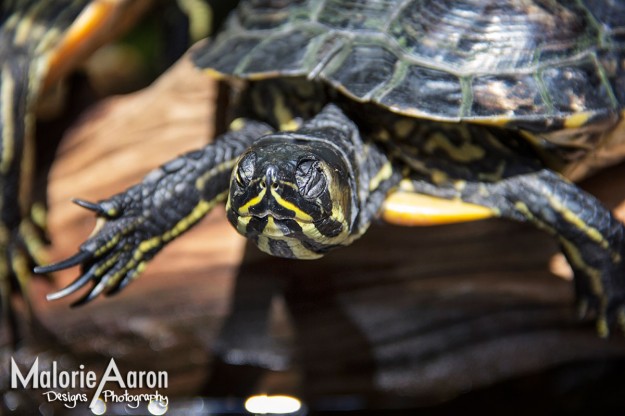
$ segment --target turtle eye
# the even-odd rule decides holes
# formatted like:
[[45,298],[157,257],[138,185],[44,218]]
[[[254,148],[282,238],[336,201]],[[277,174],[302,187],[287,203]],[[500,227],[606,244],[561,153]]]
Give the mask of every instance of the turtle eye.
[[255,153],[250,153],[242,158],[239,163],[236,171],[235,178],[238,184],[243,187],[247,186],[251,180],[254,174],[255,167],[256,157]]
[[318,197],[326,190],[327,184],[327,180],[322,168],[320,161],[313,159],[303,159],[298,163],[296,171],[296,181],[300,194],[307,199],[314,199]]

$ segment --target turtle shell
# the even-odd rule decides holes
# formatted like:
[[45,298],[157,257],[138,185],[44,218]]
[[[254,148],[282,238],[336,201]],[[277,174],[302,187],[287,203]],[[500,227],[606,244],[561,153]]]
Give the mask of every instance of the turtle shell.
[[193,58],[198,67],[211,69],[223,75],[251,79],[285,76],[302,76],[326,81],[356,101],[376,103],[402,115],[449,121],[471,120],[496,124],[534,122],[555,128],[568,124],[579,126],[589,121],[616,116],[625,103],[625,2],[612,0],[567,1],[563,0],[331,0],[321,1],[252,0],[243,2],[228,20],[225,28],[215,41],[196,50]]

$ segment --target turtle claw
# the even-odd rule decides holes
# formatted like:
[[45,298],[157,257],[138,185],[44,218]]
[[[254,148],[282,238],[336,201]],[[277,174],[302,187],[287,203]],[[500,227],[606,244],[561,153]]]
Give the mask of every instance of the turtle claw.
[[86,200],[75,198],[71,200],[73,201],[72,202],[81,207],[94,212],[97,214],[101,215],[105,214],[105,212],[103,208],[102,208],[100,204],[94,203]]
[[48,295],[47,300],[55,300],[69,296],[84,288],[88,291],[71,306],[78,306],[89,302],[102,294],[110,296],[123,288],[144,269],[145,264],[163,247],[162,234],[171,228],[170,223],[163,223],[154,220],[149,209],[144,204],[152,201],[143,201],[141,197],[145,192],[144,184],[140,184],[122,193],[114,196],[109,199],[95,203],[78,199],[73,200],[76,204],[97,213],[98,222],[92,236],[81,245],[78,253],[60,262],[35,268],[35,273],[47,273],[61,270],[76,266],[81,266],[81,275],[66,287]]
[[[106,287],[106,283],[107,283],[106,279],[102,279],[88,292],[83,297],[71,304],[72,307],[76,307],[81,306],[88,303],[94,299],[103,292]],[[88,274],[84,274],[80,279]],[[87,278],[91,279],[92,275]]]
[[49,265],[43,266],[38,266],[34,268],[34,273],[39,274],[45,274],[69,268],[83,263],[87,261],[93,257],[93,253],[88,251],[81,250],[74,255],[66,259]]
[[80,251],[67,259],[57,263],[35,268],[36,273],[48,273],[80,265],[83,273],[66,287],[56,292],[47,295],[47,300],[56,300],[72,294],[87,286],[89,282],[94,282],[93,286],[82,298],[71,305],[78,306],[89,302],[102,293],[111,294],[128,275],[134,275],[134,270],[138,267],[138,263],[133,256],[138,248],[128,242],[134,240],[137,223],[127,218],[118,220],[107,221],[94,236],[81,245]]
[[[200,193],[196,183],[201,174],[213,166],[212,158],[207,168],[196,159],[182,155],[175,164],[170,163],[146,176],[144,181],[118,194],[96,203],[74,198],[74,203],[95,213],[98,219],[94,230],[89,238],[81,245],[78,253],[71,257],[58,263],[36,268],[37,273],[51,272],[80,265],[82,274],[68,286],[47,296],[49,300],[55,300],[72,294],[86,286],[91,281],[93,286],[73,305],[81,305],[87,303],[102,294],[110,295],[120,291],[139,275],[145,268],[148,262],[168,243],[190,227],[204,215],[208,204]],[[181,183],[194,185],[180,187]],[[228,176],[224,174],[223,180],[227,181]],[[211,200],[220,195],[211,196]],[[173,169],[173,164],[179,168]]]
[[51,293],[45,296],[48,301],[56,300],[67,296],[75,292],[87,284],[91,280],[93,276],[95,271],[95,267],[92,267],[88,272],[83,274],[76,279],[70,284],[64,288],[56,292]]
[[115,204],[108,203],[107,201],[103,201],[98,203],[94,203],[89,201],[77,198],[73,198],[72,202],[79,206],[95,213],[99,216],[108,219],[116,218],[115,217],[118,212],[118,210]]
[[[87,257],[87,263],[83,263],[83,269],[89,265],[88,271],[82,274],[66,287],[56,292],[46,295],[49,301],[63,298],[76,292],[87,285],[90,281],[94,281],[94,286],[81,298],[70,305],[73,307],[80,306],[90,302],[102,293],[109,295],[114,294],[127,285],[130,280],[129,276],[134,276],[136,273],[132,270],[126,272],[125,269],[132,269],[134,264],[128,255],[112,253],[101,258],[97,258],[90,262],[91,256]],[[116,262],[121,259],[119,263]]]

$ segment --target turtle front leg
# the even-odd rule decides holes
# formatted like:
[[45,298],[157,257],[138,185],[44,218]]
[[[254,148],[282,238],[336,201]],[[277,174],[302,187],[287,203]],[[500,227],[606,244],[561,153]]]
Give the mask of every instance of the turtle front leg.
[[[532,146],[521,133],[487,126],[464,123],[442,125],[437,123],[421,122],[405,138],[408,147],[401,140],[391,152],[405,163],[414,192],[446,199],[462,201],[488,208],[494,215],[532,224],[556,237],[574,271],[576,293],[582,309],[598,312],[598,331],[601,336],[607,336],[611,327],[618,322],[625,330],[625,227],[600,202],[555,172],[547,168]],[[483,214],[472,212],[475,217]]]
[[495,215],[523,222],[529,222],[557,238],[567,259],[574,271],[576,293],[583,315],[589,310],[599,312],[597,326],[600,336],[605,337],[617,322],[625,331],[625,227],[599,201],[556,173],[547,169],[542,169],[538,171],[511,176],[494,183],[463,181],[448,185],[434,185],[427,179],[412,179],[413,191],[448,198],[456,198],[491,209]]
[[226,200],[231,171],[238,158],[249,145],[259,137],[270,132],[271,128],[262,123],[248,120],[237,120],[238,130],[225,133],[203,149],[185,154],[165,164],[148,174],[142,182],[117,195],[97,203],[75,200],[77,204],[97,213],[98,221],[94,235],[81,245],[77,254],[63,261],[50,265],[36,268],[35,273],[47,273],[81,264],[82,274],[66,288],[47,296],[49,300],[61,298],[75,292],[92,280],[95,285],[76,304],[86,303],[102,293],[110,294],[121,290],[144,270],[148,261],[152,258],[168,243],[192,227],[218,203]]

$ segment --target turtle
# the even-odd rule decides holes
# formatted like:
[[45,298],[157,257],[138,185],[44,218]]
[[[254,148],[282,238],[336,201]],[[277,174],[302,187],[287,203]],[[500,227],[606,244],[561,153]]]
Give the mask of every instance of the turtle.
[[581,172],[615,163],[623,146],[623,111],[625,96],[625,1],[509,0],[325,0],[243,0],[231,14],[218,35],[193,47],[188,55],[196,67],[228,87],[227,128],[203,148],[179,156],[150,172],[141,182],[109,198],[94,202],[78,199],[74,202],[95,213],[98,219],[95,231],[70,258],[34,269],[41,274],[81,265],[81,274],[66,287],[47,296],[51,301],[90,287],[74,304],[84,304],[103,294],[117,293],[135,279],[159,250],[193,226],[216,205],[225,202],[227,218],[234,228],[271,256],[312,260],[357,240],[378,217],[397,223],[457,221],[495,216],[532,224],[556,238],[574,273],[574,287],[581,310],[595,317],[599,336],[606,337],[615,326],[625,327],[625,228],[603,204],[572,182]]
[[59,82],[94,50],[128,28],[147,10],[151,0],[130,1],[126,0],[43,0],[13,0],[0,3],[0,97],[0,192],[0,299],[2,320],[10,326],[14,342],[17,338],[16,315],[10,304],[12,293],[20,293],[28,303],[27,284],[32,272],[31,265],[43,263],[42,256],[45,241],[45,200],[35,197],[33,177],[45,169],[35,158],[35,122],[37,106],[43,95],[50,93]]

